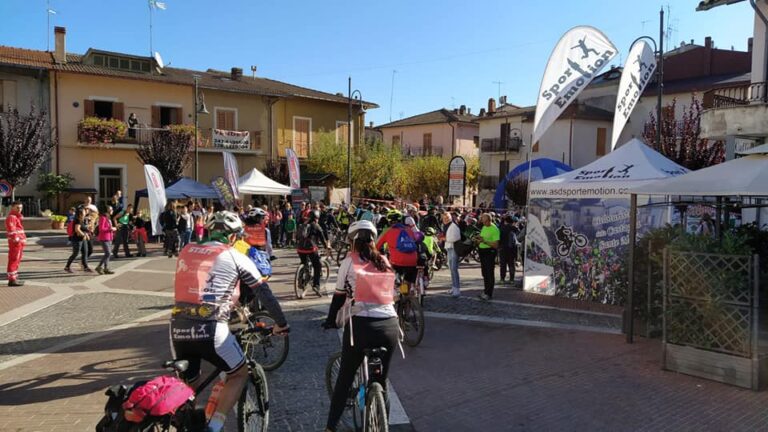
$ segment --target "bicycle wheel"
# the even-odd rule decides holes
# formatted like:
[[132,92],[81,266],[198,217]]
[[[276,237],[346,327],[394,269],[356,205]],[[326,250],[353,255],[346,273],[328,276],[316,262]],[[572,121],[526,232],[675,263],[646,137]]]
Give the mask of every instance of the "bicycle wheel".
[[294,282],[294,289],[295,295],[297,299],[303,299],[305,293],[306,287],[310,278],[308,270],[304,264],[300,264],[295,273]]
[[[275,336],[273,335],[265,336],[258,333],[250,333],[245,335],[241,343],[244,352],[247,358],[261,365],[265,371],[272,371],[280,367],[286,361],[289,351],[289,336]],[[250,315],[249,320],[254,327],[261,323],[267,327],[272,327],[276,325],[275,321],[267,312],[258,312]]]
[[399,323],[404,335],[404,340],[405,344],[411,347],[415,347],[421,342],[424,332],[424,317],[422,308],[418,300],[411,296],[407,296],[400,299],[398,306],[398,313]]
[[268,426],[269,418],[269,400],[267,379],[263,368],[257,363],[252,363],[249,378],[243,391],[237,403],[237,410],[238,432],[266,431]]
[[383,389],[379,383],[372,383],[367,396],[365,416],[365,432],[388,432],[388,418],[385,398]]
[[340,265],[341,263],[346,257],[348,253],[349,247],[347,244],[345,244],[339,248],[337,253],[336,260],[337,265]]
[[325,373],[325,377],[326,387],[328,394],[330,400],[332,397],[340,366],[341,356],[341,352],[337,352],[330,357],[327,363]]
[[322,260],[323,266],[323,277],[326,282],[329,280],[331,271],[330,264],[330,260],[328,259],[324,259]]

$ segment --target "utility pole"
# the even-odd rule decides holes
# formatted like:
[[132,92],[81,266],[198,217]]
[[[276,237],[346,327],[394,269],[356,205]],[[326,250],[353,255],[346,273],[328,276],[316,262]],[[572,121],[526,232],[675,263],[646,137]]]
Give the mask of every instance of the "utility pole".
[[391,86],[390,102],[389,113],[389,122],[392,122],[392,113],[393,105],[394,87],[395,75],[397,71],[393,69],[392,71]]

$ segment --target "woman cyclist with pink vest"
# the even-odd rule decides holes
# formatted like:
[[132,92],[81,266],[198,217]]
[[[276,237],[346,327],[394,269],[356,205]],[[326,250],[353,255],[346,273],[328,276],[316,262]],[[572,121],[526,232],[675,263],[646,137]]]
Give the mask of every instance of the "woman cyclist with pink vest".
[[353,382],[355,374],[364,357],[363,350],[384,347],[388,350],[382,357],[383,373],[375,378],[386,391],[386,380],[393,351],[399,340],[399,327],[393,301],[395,274],[387,259],[377,251],[375,242],[377,231],[373,223],[364,219],[351,224],[348,230],[348,235],[352,246],[351,253],[340,265],[336,289],[327,318],[323,324],[324,328],[337,328],[343,326],[344,332],[342,354],[338,377],[335,385],[326,427],[326,431],[335,431],[345,408],[346,399]]

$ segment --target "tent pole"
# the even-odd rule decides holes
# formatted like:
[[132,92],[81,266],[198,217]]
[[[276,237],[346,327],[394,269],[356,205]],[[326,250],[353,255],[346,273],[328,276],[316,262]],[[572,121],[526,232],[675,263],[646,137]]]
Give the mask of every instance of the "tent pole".
[[625,313],[624,315],[626,332],[626,343],[633,343],[634,329],[633,312],[634,306],[633,302],[634,280],[634,263],[636,235],[637,213],[637,195],[631,193],[630,205],[629,247],[628,268],[628,280],[627,299],[625,307]]

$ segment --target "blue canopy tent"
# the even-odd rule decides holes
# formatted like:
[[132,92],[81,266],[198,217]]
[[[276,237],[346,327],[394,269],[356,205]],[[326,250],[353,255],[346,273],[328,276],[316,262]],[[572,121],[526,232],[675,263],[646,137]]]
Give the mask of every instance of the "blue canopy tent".
[[530,168],[530,181],[540,180],[559,175],[565,172],[573,171],[571,167],[563,163],[556,160],[545,158],[540,158],[525,162],[520,164],[507,174],[507,175],[499,184],[494,196],[494,208],[499,209],[503,209],[507,208],[506,187],[508,182],[521,175],[528,176],[528,171]]
[[[166,186],[166,198],[171,199],[187,199],[191,198],[206,199],[218,199],[218,195],[212,187],[196,181],[187,177],[183,177]],[[135,198],[134,205],[136,208],[141,197],[148,197],[147,189],[143,189],[135,191]]]

